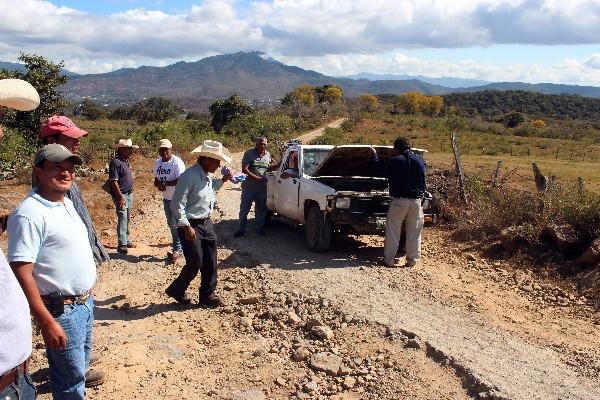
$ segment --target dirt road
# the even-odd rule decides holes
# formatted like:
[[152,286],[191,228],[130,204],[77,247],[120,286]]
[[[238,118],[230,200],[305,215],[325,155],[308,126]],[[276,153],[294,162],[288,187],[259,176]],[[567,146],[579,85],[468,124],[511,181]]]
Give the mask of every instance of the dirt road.
[[[219,238],[220,279],[218,290],[227,306],[216,311],[173,304],[162,292],[182,266],[165,263],[168,235],[159,194],[153,190],[148,171],[152,160],[135,158],[137,186],[132,232],[139,246],[127,256],[120,256],[111,248],[115,260],[100,267],[96,295],[95,349],[103,357],[97,368],[108,372],[108,382],[89,392],[89,399],[132,399],[154,397],[169,399],[267,399],[275,398],[354,399],[599,399],[600,390],[600,317],[584,298],[577,297],[570,289],[542,279],[506,261],[486,261],[464,244],[453,243],[442,229],[426,229],[423,246],[424,262],[415,269],[388,269],[375,264],[383,243],[381,237],[335,237],[332,251],[324,254],[311,253],[303,243],[302,229],[276,219],[263,238],[254,233],[251,219],[246,236],[235,238],[240,192],[239,186],[228,186],[220,191],[214,219]],[[34,353],[34,377],[42,392],[47,392],[41,338],[37,335]],[[114,244],[114,228],[102,230],[106,242]],[[188,293],[197,300],[197,279]],[[234,170],[239,170],[240,154],[234,154]],[[100,217],[111,221],[112,209]]]

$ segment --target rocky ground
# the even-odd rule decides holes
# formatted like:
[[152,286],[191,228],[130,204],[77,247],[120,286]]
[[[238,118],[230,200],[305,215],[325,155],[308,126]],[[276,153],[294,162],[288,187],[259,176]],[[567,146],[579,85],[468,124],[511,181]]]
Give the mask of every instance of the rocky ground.
[[[242,239],[231,237],[236,228],[240,189],[229,185],[219,193],[219,206],[214,216],[219,242],[220,274],[218,292],[225,300],[225,307],[213,310],[174,304],[162,292],[179,271],[183,262],[166,263],[169,239],[159,194],[152,189],[149,171],[152,160],[137,157],[134,163],[138,180],[131,234],[139,246],[123,257],[115,253],[114,212],[92,178],[81,182],[104,240],[115,259],[99,267],[96,291],[95,351],[102,356],[97,368],[107,372],[107,383],[89,391],[89,399],[143,399],[149,396],[167,399],[274,399],[299,398],[322,399],[596,399],[600,397],[600,316],[589,301],[566,283],[553,281],[509,261],[488,261],[466,243],[456,244],[442,228],[425,229],[422,263],[414,269],[388,269],[377,264],[383,240],[376,236],[337,237],[331,252],[315,255],[304,246],[301,228],[276,220],[263,238],[250,229]],[[42,339],[36,334],[32,373],[44,399],[49,399]],[[188,293],[197,301],[199,282],[195,280]],[[8,202],[18,199],[25,189],[16,186]],[[235,155],[234,169],[239,169],[240,154]]]

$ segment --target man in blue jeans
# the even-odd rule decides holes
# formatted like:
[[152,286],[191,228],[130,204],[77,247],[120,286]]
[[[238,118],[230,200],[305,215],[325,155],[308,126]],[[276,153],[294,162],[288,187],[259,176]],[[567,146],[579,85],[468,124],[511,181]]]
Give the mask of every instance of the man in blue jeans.
[[85,399],[85,376],[89,365],[92,349],[93,303],[92,288],[96,280],[96,266],[88,238],[87,229],[70,200],[65,195],[74,180],[74,166],[83,164],[81,158],[60,144],[50,144],[41,148],[35,156],[33,169],[38,181],[37,187],[15,208],[8,221],[8,260],[26,296],[35,321],[40,328],[44,340],[49,367],[50,385],[54,400],[73,399]]
[[279,164],[271,166],[271,156],[267,149],[268,142],[266,137],[261,137],[256,140],[255,148],[245,151],[242,161],[242,172],[246,174],[247,178],[242,182],[242,190],[239,215],[239,226],[237,230],[234,234],[234,237],[241,237],[245,233],[247,222],[247,217],[253,202],[255,207],[255,222],[258,234],[261,236],[266,236],[265,227],[267,212],[267,183],[266,172],[274,170],[278,168]]
[[[32,349],[32,336],[29,306],[25,295],[1,250],[0,251],[0,284],[2,288],[2,299],[0,303],[0,362],[0,400],[34,400],[36,396],[36,391],[28,372],[29,359]],[[23,80],[13,79],[2,79],[0,83],[0,106],[13,108],[22,111],[30,111],[39,106],[40,100],[39,95],[33,86]],[[0,108],[0,141],[4,135],[2,127],[2,108]],[[4,229],[4,217],[0,226],[0,235]]]
[[172,252],[168,254],[168,258],[174,261],[182,255],[182,245],[177,230],[176,221],[171,210],[171,202],[179,176],[185,171],[185,163],[177,156],[173,154],[171,141],[167,139],[161,139],[159,143],[159,153],[160,157],[154,162],[154,185],[158,190],[162,192],[164,211],[171,234],[172,238]]
[[115,203],[117,218],[118,252],[122,254],[128,254],[128,248],[136,247],[129,239],[129,224],[133,202],[133,192],[134,180],[129,161],[134,149],[138,147],[133,145],[131,139],[120,139],[116,147],[117,156],[111,160],[109,167],[109,177],[112,191],[113,201]]

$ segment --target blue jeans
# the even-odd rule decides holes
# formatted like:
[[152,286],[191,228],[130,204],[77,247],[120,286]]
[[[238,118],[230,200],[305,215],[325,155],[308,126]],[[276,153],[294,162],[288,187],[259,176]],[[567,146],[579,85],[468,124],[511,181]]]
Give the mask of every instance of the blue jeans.
[[28,373],[24,374],[19,373],[18,377],[17,382],[9,386],[0,392],[0,400],[32,400],[36,399],[36,389]]
[[247,224],[247,216],[251,208],[253,201],[255,205],[255,223],[258,230],[260,230],[264,228],[266,222],[267,206],[266,208],[267,194],[266,190],[262,190],[242,189],[239,217],[239,231],[245,231]]
[[172,250],[180,252],[182,251],[182,246],[179,237],[177,229],[176,222],[170,207],[172,201],[163,198],[163,202],[165,215],[167,220],[167,223],[171,232],[172,240]]
[[125,246],[129,243],[129,225],[131,210],[133,203],[133,196],[133,193],[123,194],[125,201],[125,208],[120,210],[118,203],[118,198],[114,197],[113,200],[115,204],[116,212],[118,221],[117,222],[118,247]]
[[63,327],[67,337],[67,345],[66,350],[50,349],[46,350],[49,366],[49,379],[53,400],[82,400],[85,396],[85,374],[88,369],[92,350],[92,341],[93,311],[94,303],[91,295],[85,304],[65,305],[65,312],[55,320]]

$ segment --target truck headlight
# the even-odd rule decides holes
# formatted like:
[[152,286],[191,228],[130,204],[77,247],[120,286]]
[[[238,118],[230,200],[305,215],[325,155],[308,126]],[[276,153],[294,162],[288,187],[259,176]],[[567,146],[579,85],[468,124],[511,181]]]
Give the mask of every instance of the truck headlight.
[[349,197],[342,197],[336,199],[336,203],[335,204],[336,208],[341,209],[346,209],[350,208],[351,200]]
[[424,209],[428,209],[430,205],[430,200],[428,199],[424,199],[422,203],[422,208]]

